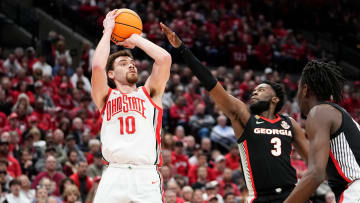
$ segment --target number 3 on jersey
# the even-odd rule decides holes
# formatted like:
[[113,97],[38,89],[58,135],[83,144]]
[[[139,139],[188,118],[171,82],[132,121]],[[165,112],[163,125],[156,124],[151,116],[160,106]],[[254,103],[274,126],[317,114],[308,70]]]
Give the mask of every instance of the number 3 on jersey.
[[135,118],[132,116],[127,116],[124,120],[124,117],[120,117],[118,118],[120,122],[120,134],[123,135],[124,135],[124,125],[125,123],[125,128],[126,134],[132,134],[136,131],[135,126]]
[[277,137],[273,137],[271,140],[271,144],[275,144],[273,145],[274,149],[271,150],[272,155],[275,156],[280,156],[281,154],[281,140]]

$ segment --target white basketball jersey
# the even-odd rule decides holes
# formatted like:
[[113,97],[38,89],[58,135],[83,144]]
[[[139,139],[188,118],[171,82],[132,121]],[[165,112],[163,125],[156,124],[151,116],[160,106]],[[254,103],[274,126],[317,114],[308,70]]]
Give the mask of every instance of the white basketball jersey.
[[103,121],[102,122],[101,133],[102,153],[105,160],[111,163],[145,165],[161,165],[162,161],[161,159],[160,146],[161,141],[160,137],[162,118],[162,109],[155,104],[150,97],[145,87],[139,87],[133,92],[125,94],[116,89],[109,89],[108,96],[101,113]]

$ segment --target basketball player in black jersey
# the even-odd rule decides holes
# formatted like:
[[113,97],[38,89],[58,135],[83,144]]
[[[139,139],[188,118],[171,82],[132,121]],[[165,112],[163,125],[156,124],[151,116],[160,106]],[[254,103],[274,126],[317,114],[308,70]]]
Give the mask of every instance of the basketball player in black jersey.
[[309,154],[308,169],[300,182],[289,197],[286,202],[290,203],[305,202],[316,189],[327,177],[330,186],[336,196],[337,202],[360,202],[360,127],[343,108],[329,101],[333,99],[336,103],[341,101],[343,84],[344,79],[342,75],[339,67],[333,64],[317,61],[311,61],[305,67],[302,73],[297,97],[301,112],[307,118],[305,125],[307,135],[310,143]]
[[274,83],[266,82],[258,85],[254,90],[251,97],[250,110],[246,104],[227,93],[221,85],[212,75],[208,69],[201,64],[195,56],[184,45],[174,32],[161,23],[162,29],[172,45],[181,56],[197,77],[205,88],[209,91],[211,97],[220,108],[230,119],[237,138],[241,157],[241,162],[245,179],[250,196],[247,202],[283,202],[295,186],[297,179],[295,169],[291,166],[290,161],[291,145],[294,144],[301,156],[306,158],[308,151],[308,144],[302,129],[293,119],[285,116],[277,115],[284,103],[284,93],[280,85]]

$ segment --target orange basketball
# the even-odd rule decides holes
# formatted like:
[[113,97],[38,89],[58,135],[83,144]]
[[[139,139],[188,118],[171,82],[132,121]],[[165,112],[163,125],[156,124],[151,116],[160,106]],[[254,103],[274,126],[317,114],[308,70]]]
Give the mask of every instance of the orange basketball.
[[129,37],[134,33],[139,34],[143,33],[142,32],[143,27],[141,18],[139,17],[137,13],[129,9],[125,9],[120,9],[118,10],[122,12],[116,17],[115,22],[115,26],[112,33],[111,38],[111,40],[115,43],[123,41]]

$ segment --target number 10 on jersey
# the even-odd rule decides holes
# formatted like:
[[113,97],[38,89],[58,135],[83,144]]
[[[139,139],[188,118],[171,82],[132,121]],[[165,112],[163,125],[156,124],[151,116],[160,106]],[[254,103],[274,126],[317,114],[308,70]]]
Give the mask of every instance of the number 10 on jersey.
[[120,134],[123,135],[124,135],[124,127],[125,125],[125,130],[126,134],[134,134],[136,130],[135,127],[135,118],[132,116],[126,116],[128,117],[123,118],[125,117],[119,117],[118,119],[120,122]]

